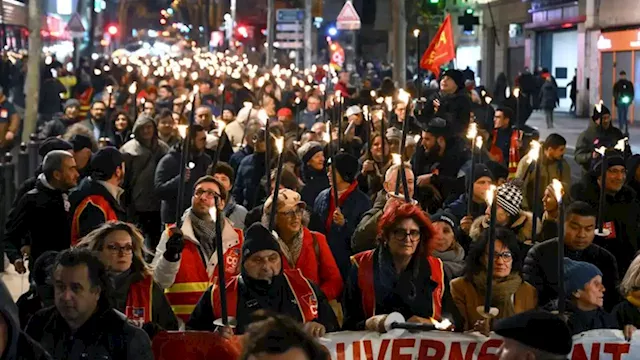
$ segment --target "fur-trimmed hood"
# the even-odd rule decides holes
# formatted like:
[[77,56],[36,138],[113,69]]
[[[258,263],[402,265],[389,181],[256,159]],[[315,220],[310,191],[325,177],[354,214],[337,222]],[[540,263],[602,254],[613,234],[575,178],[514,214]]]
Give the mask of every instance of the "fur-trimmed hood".
[[[517,239],[520,243],[532,244],[533,242],[532,232],[533,228],[533,213],[526,211],[521,211],[518,219],[509,227],[515,232]],[[489,215],[482,215],[474,220],[470,229],[469,235],[474,242],[478,240],[483,229],[489,228]],[[541,231],[542,225],[539,219],[538,222],[537,229],[536,231],[538,235]]]

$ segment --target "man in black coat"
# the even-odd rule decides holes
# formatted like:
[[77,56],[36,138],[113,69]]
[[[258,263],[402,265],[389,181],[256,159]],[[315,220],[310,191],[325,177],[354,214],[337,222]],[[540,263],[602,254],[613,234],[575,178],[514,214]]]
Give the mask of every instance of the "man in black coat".
[[[177,197],[180,180],[180,167],[182,155],[182,145],[170,150],[160,161],[156,167],[154,183],[156,193],[161,198],[161,219],[164,224],[176,223],[177,205]],[[184,199],[183,205],[184,209],[180,209],[180,216],[185,209],[190,205],[194,187],[197,180],[206,175],[207,169],[213,160],[205,153],[206,137],[206,133],[203,127],[195,123],[189,133],[191,141],[190,157],[185,165],[186,169]]]
[[[619,296],[616,290],[619,280],[616,259],[612,254],[598,245],[593,244],[596,221],[596,214],[593,208],[586,203],[578,201],[570,205],[567,209],[564,227],[565,234],[564,241],[564,256],[573,260],[591,263],[600,269],[603,274],[603,284],[607,290],[604,296],[604,307],[609,311],[620,301]],[[558,247],[558,239],[556,238],[537,244],[530,249],[523,266],[523,279],[536,287],[538,294],[538,303],[541,307],[558,298],[558,271],[557,267]]]
[[411,162],[416,181],[416,197],[422,204],[428,198],[428,209],[430,213],[442,207],[443,201],[450,196],[455,197],[465,192],[464,179],[457,176],[460,170],[470,157],[470,152],[464,148],[464,142],[458,137],[452,136],[448,121],[441,118],[434,118],[422,129],[421,146],[418,146]]
[[67,359],[71,360],[92,358],[127,359],[148,360],[153,359],[150,340],[146,333],[128,322],[124,315],[114,310],[109,303],[109,293],[111,286],[106,269],[98,257],[89,250],[73,248],[64,251],[57,258],[52,279],[55,285],[55,306],[41,310],[32,317],[25,332],[41,345],[55,359]]
[[[321,337],[326,332],[333,332],[339,329],[336,317],[327,299],[318,286],[305,278],[297,269],[284,271],[282,267],[282,258],[279,245],[268,229],[257,222],[247,230],[245,239],[242,245],[242,263],[241,274],[231,279],[227,279],[227,291],[234,294],[230,297],[237,299],[236,304],[227,303],[229,313],[237,319],[236,334],[243,334],[251,321],[251,314],[259,310],[265,310],[289,316],[303,324],[303,328],[310,336]],[[220,303],[212,303],[212,299],[221,299],[217,285],[213,284],[201,297],[186,325],[187,329],[211,331],[215,329],[214,322],[219,316]],[[301,287],[295,285],[298,280],[303,280],[305,285]],[[312,314],[316,316],[312,319],[306,318]],[[211,297],[214,290],[216,296]]]
[[443,72],[440,82],[440,91],[432,95],[427,101],[427,105],[423,111],[427,122],[435,116],[443,118],[450,122],[449,129],[453,134],[463,137],[466,131],[470,121],[470,115],[472,102],[464,85],[464,76],[462,72],[458,70],[451,69]]
[[[611,112],[606,106],[602,105],[600,111],[595,107],[592,116],[592,122],[590,122],[589,127],[580,134],[576,142],[574,157],[576,162],[583,167],[584,172],[589,172],[593,161],[599,156],[594,150],[601,146],[612,147],[624,136],[622,132],[611,123]],[[625,150],[628,155],[629,150]]]
[[[603,218],[603,228],[609,230],[609,235],[603,237],[597,236],[594,241],[597,245],[601,246],[613,254],[617,260],[620,279],[624,276],[638,248],[638,238],[640,234],[639,222],[640,218],[640,205],[637,200],[637,195],[635,191],[625,184],[626,176],[626,164],[621,154],[616,151],[607,151],[607,168],[605,172],[606,181],[604,210],[602,210]],[[602,160],[594,164],[592,172],[584,176],[582,180],[571,187],[571,197],[575,200],[587,202],[593,209],[598,209],[601,189],[601,181],[600,177]]]
[[61,150],[55,150],[48,153],[43,162],[43,171],[37,178],[35,188],[26,193],[9,213],[6,225],[5,237],[8,257],[19,273],[25,273],[25,268],[21,254],[29,256],[32,260],[28,263],[31,271],[38,256],[48,250],[60,251],[69,247],[71,237],[68,192],[71,188],[75,187],[79,176],[74,158],[69,152]]

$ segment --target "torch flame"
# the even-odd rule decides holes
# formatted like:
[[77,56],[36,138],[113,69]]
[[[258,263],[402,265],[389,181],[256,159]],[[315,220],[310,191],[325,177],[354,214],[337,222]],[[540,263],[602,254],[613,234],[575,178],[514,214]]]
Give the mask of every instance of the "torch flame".
[[295,102],[296,105],[300,104],[301,100],[299,97],[296,97]]
[[513,94],[516,98],[519,98],[520,92],[520,88],[516,87],[515,89],[514,87]]
[[217,120],[216,123],[217,123],[218,133],[218,137],[221,137],[223,133],[226,126],[226,124],[225,122],[221,120]]
[[387,107],[388,111],[391,111],[393,107],[393,101],[392,97],[385,97],[385,100],[384,100]]
[[188,126],[189,125],[178,125],[177,127],[180,135],[183,139],[186,138],[186,134]]
[[267,122],[269,117],[268,116],[267,112],[263,109],[260,109],[258,112],[258,117],[262,125],[266,125]]
[[275,139],[275,143],[277,150],[279,154],[282,154],[284,146],[284,136],[283,138],[282,136]]
[[490,104],[491,103],[493,99],[491,97],[487,96],[486,98],[485,96],[485,100],[486,104]]
[[558,202],[561,202],[562,200],[562,196],[563,188],[562,184],[559,180],[555,179],[552,180],[552,185],[554,192],[555,197]]
[[538,161],[540,152],[540,148],[541,146],[539,142],[535,140],[532,140],[530,144],[531,146],[528,155],[529,158],[528,161],[529,164],[534,161]]
[[195,168],[195,164],[194,162],[190,162],[187,164],[187,168],[191,170]]
[[449,329],[452,325],[451,321],[449,319],[445,318],[441,321],[439,321],[434,318],[430,318],[430,320],[437,330],[445,330]]
[[135,94],[137,90],[137,82],[135,81],[129,86],[128,90],[130,94]]
[[600,100],[596,105],[595,103],[595,108],[598,113],[601,113],[602,111],[603,100]]
[[489,206],[491,206],[494,200],[495,195],[497,188],[495,185],[490,185],[490,188],[487,190],[486,195],[486,201]]
[[106,89],[108,93],[108,94],[112,94],[113,92],[113,87],[112,85],[108,85],[106,88]]
[[421,135],[414,135],[414,139],[415,143],[419,143],[421,139]]
[[628,137],[626,137],[619,140],[618,141],[614,147],[614,149],[624,152],[626,147],[626,142],[628,139]]
[[398,93],[398,99],[402,102],[406,104],[408,104],[410,100],[410,94],[403,89],[400,89]]
[[385,100],[381,97],[380,97],[376,99],[376,101],[378,104],[382,104],[384,101]]
[[373,98],[377,97],[376,96],[376,92],[375,90],[371,90],[370,92],[370,96]]
[[482,149],[483,143],[483,137],[481,136],[477,136],[476,139],[476,146],[478,149]]
[[326,90],[326,85],[324,84],[320,84],[319,87],[319,89],[323,94]]
[[251,108],[253,107],[253,103],[251,102],[244,102],[243,105],[244,108]]
[[606,151],[606,147],[605,146],[601,146],[601,147],[594,150],[602,156],[604,156]]
[[469,140],[473,140],[477,135],[477,125],[475,122],[471,122],[469,126],[468,131],[466,136]]
[[218,212],[215,206],[214,206],[209,209],[209,214],[214,222],[217,220],[217,212]]
[[323,141],[326,143],[330,143],[331,139],[331,126],[330,121],[327,121],[326,125],[325,132],[323,135]]
[[402,159],[400,154],[394,153],[390,155],[392,155],[393,163],[395,165],[400,165],[402,163]]

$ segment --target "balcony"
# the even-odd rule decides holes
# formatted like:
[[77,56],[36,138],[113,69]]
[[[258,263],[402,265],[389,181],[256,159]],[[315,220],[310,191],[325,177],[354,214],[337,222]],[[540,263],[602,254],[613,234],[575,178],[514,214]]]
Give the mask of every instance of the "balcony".
[[559,8],[571,6],[578,6],[578,0],[524,0],[530,2],[531,6],[530,11],[531,13],[545,10],[549,10]]

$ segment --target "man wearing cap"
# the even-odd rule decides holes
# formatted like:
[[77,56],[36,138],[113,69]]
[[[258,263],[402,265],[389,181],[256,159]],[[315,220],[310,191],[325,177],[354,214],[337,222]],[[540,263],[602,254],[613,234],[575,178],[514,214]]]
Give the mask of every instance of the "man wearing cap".
[[65,102],[63,109],[63,113],[60,116],[56,116],[51,120],[45,123],[42,129],[38,135],[39,139],[45,139],[51,137],[55,137],[63,135],[66,132],[67,128],[76,122],[79,115],[80,103],[77,99],[70,99]]
[[125,176],[125,168],[123,155],[115,147],[106,147],[99,150],[92,158],[90,164],[90,175],[80,183],[78,187],[70,193],[69,200],[71,204],[72,223],[71,230],[71,244],[75,246],[81,238],[107,221],[126,220],[126,214],[121,202],[121,197],[124,192],[121,186]]
[[460,170],[470,157],[469,151],[464,148],[465,144],[459,137],[451,136],[451,129],[446,120],[441,118],[433,118],[422,131],[421,144],[417,149],[412,159],[413,171],[416,177],[417,197],[424,207],[426,200],[426,210],[434,212],[441,207],[445,198],[449,196],[462,194],[465,190],[462,182],[457,180]]
[[[615,150],[606,151],[607,159],[605,173],[606,182],[603,215],[603,228],[608,230],[609,234],[604,237],[597,236],[594,242],[612,253],[617,259],[620,278],[624,276],[638,248],[638,238],[640,234],[639,222],[640,216],[640,208],[635,191],[625,184],[626,180],[626,164],[621,153]],[[575,200],[584,201],[595,209],[599,209],[599,204],[602,180],[601,175],[602,159],[596,159],[591,173],[584,175],[580,182],[571,187],[571,197]]]
[[[245,240],[242,246],[241,273],[227,281],[226,290],[226,303],[228,316],[236,319],[235,334],[243,334],[251,321],[251,315],[258,310],[268,310],[279,314],[288,315],[303,325],[303,329],[310,335],[321,338],[325,333],[337,331],[339,327],[334,313],[325,296],[318,286],[303,276],[299,269],[284,270],[282,257],[278,242],[263,224],[254,224],[247,231]],[[215,328],[214,321],[221,318],[221,301],[218,283],[214,283],[205,292],[198,302],[187,324],[187,329],[213,331]]]
[[468,190],[470,180],[473,182],[473,194],[471,208],[471,214],[468,213],[468,191],[466,191],[457,199],[446,206],[446,209],[462,221],[460,226],[463,231],[468,234],[471,225],[474,219],[485,214],[487,206],[486,199],[486,193],[494,181],[493,175],[486,165],[479,163],[475,165],[473,177],[465,176],[465,185]]
[[300,193],[302,200],[312,208],[315,201],[320,192],[330,187],[328,178],[326,174],[325,161],[325,157],[322,144],[314,141],[310,141],[301,146],[297,152],[302,162],[301,173],[301,180],[305,183]]
[[16,251],[8,251],[12,249],[20,249],[20,253],[30,256],[29,266],[32,270],[36,259],[43,253],[49,250],[60,251],[69,247],[71,234],[69,225],[70,220],[68,191],[77,185],[78,175],[74,158],[69,152],[61,150],[53,150],[46,155],[42,164],[42,173],[37,176],[35,188],[26,193],[9,212],[5,232],[5,243],[13,246],[7,248],[8,257],[19,273],[24,273],[25,269],[22,259]]
[[353,130],[353,135],[361,139],[364,143],[368,143],[366,127],[367,125],[364,120],[362,107],[356,105],[348,107],[345,113],[345,117],[347,117],[348,122],[347,129],[344,130],[348,137],[351,133],[351,130]]
[[[347,277],[350,267],[350,258],[353,254],[351,247],[351,238],[364,213],[372,207],[368,196],[359,189],[356,177],[360,170],[359,162],[354,156],[344,153],[340,153],[328,161],[335,161],[336,174],[332,173],[333,166],[328,167],[328,176],[331,187],[322,191],[315,200],[310,223],[310,229],[324,234],[329,240],[329,244],[343,279]],[[337,187],[338,197],[337,205],[335,200],[333,187]],[[333,181],[333,175],[335,175],[335,185]]]
[[[576,201],[567,207],[564,228],[564,256],[573,260],[591,263],[600,269],[603,274],[603,285],[609,289],[615,289],[618,285],[619,278],[616,259],[610,252],[593,243],[596,224],[596,211],[587,204],[581,201]],[[557,270],[558,242],[557,237],[535,245],[528,253],[524,261],[523,270],[523,278],[537,289],[538,302],[543,308],[558,298],[558,274]],[[618,291],[607,291],[604,297],[604,308],[609,311],[621,300]]]
[[559,316],[546,312],[533,310],[509,317],[498,321],[494,328],[494,332],[504,338],[504,341],[496,354],[500,360],[565,360],[573,348],[572,335],[567,325]]
[[[310,231],[303,223],[308,214],[305,210],[306,206],[297,192],[287,189],[281,189],[278,194],[277,206],[273,229],[277,234],[282,256],[284,269],[299,269],[304,276],[318,285],[329,300],[335,300],[340,296],[343,286],[343,281],[325,237],[320,233]],[[262,224],[268,227],[273,204],[273,194],[265,202]]]
[[212,176],[205,176],[197,180],[191,201],[191,207],[185,212],[181,229],[172,227],[164,231],[157,246],[152,264],[154,271],[154,279],[163,288],[176,316],[183,322],[187,321],[196,303],[211,281],[217,281],[218,272],[217,251],[215,239],[216,221],[222,220],[222,244],[224,251],[225,269],[226,278],[230,278],[239,273],[239,265],[243,235],[241,230],[234,229],[233,225],[229,219],[223,216],[213,218],[211,214],[212,209],[222,212],[229,195],[223,185]]
[[283,107],[277,111],[276,115],[279,122],[283,125],[285,133],[285,139],[290,142],[299,140],[300,129],[294,121],[292,112],[290,108]]
[[[351,239],[351,248],[354,254],[367,250],[375,249],[376,245],[376,239],[378,231],[378,219],[382,216],[384,208],[388,201],[393,198],[400,198],[404,199],[404,188],[401,182],[401,178],[398,178],[400,165],[396,164],[389,167],[385,174],[383,188],[375,196],[373,207],[363,214],[361,221],[358,224]],[[414,176],[409,164],[404,162],[403,166],[409,191],[410,198],[413,198],[414,192]],[[400,180],[399,194],[395,195],[396,186]]]
[[623,330],[625,338],[629,341],[636,329],[633,325],[624,324],[620,324],[614,315],[607,312],[603,309],[604,296],[605,290],[616,291],[615,289],[606,289],[602,280],[602,273],[595,265],[585,262],[572,260],[568,258],[564,258],[564,283],[567,305],[568,318],[567,323],[573,336],[585,331],[600,329],[618,329]]
[[612,125],[611,118],[611,111],[604,105],[594,107],[593,113],[588,128],[581,133],[577,139],[574,156],[575,160],[583,169],[585,173],[590,171],[593,160],[601,156],[594,150],[602,146],[609,147],[613,147],[618,141],[624,137],[623,133],[617,128]]
[[442,74],[440,82],[440,91],[432,95],[426,102],[432,106],[425,106],[424,113],[427,121],[435,116],[443,118],[450,122],[449,129],[453,135],[457,135],[463,137],[470,122],[471,100],[464,87],[464,76],[461,71],[453,69],[449,69]]

